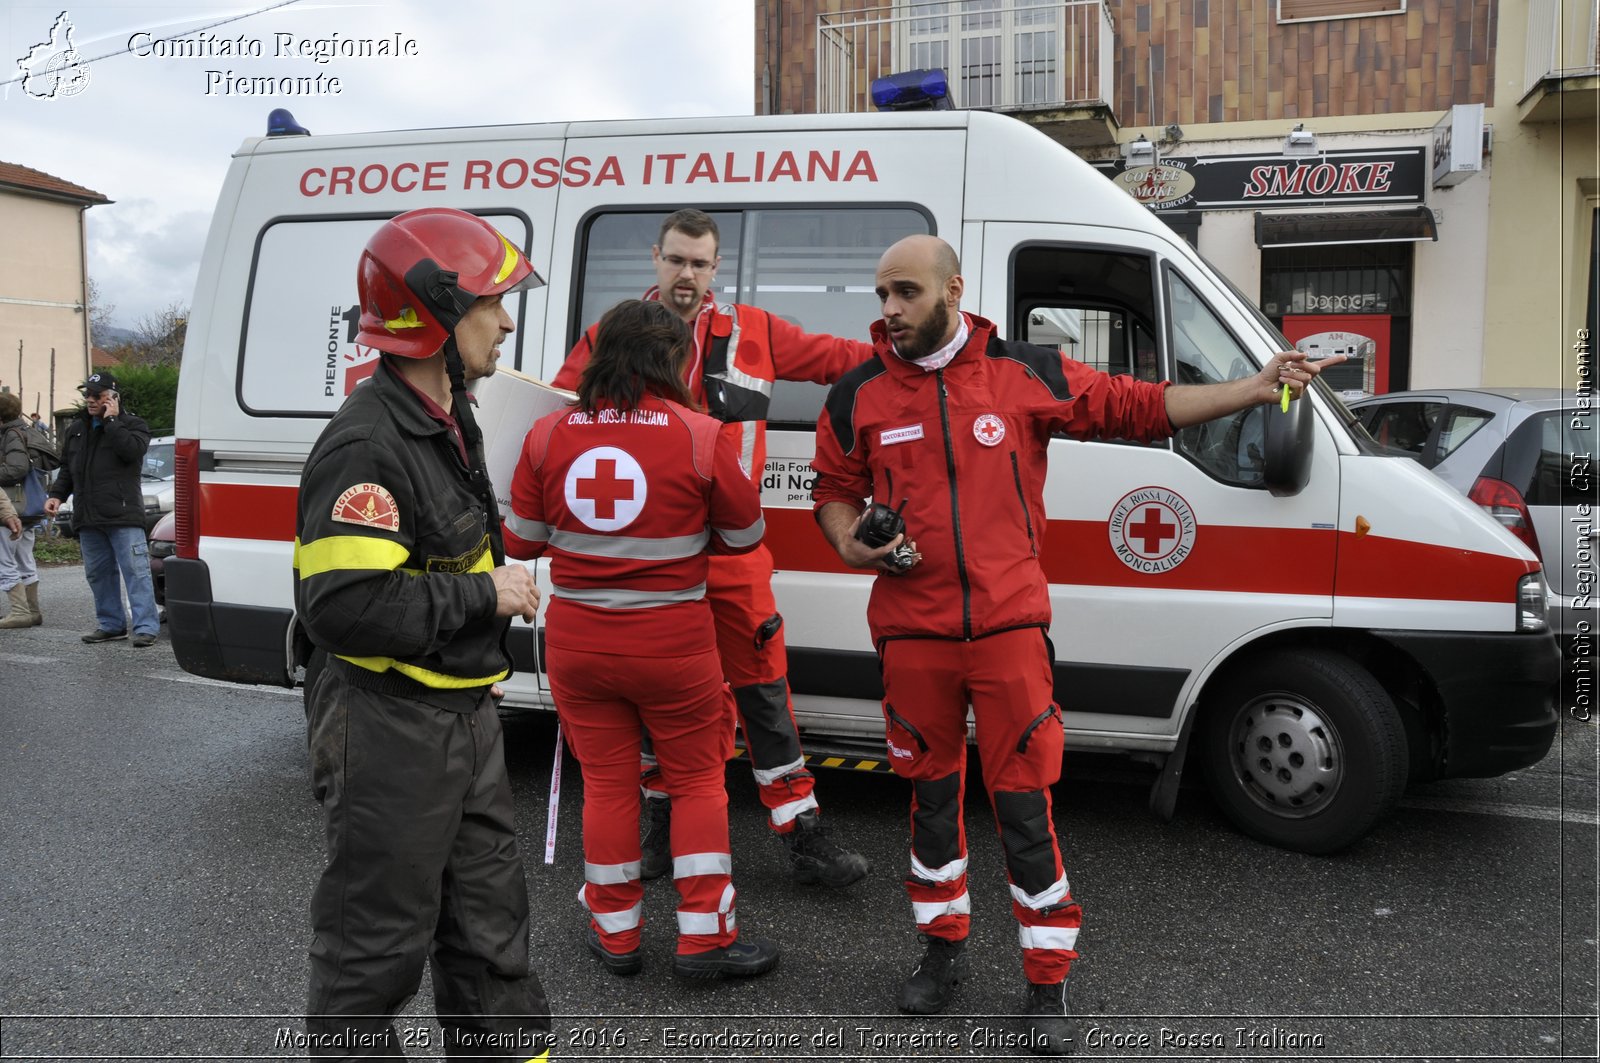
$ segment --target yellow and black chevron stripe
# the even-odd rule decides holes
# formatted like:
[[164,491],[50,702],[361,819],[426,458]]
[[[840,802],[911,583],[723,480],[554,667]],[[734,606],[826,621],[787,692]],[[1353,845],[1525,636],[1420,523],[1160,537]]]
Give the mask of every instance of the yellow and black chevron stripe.
[[[857,756],[839,755],[827,753],[806,753],[803,757],[805,765],[810,768],[821,768],[871,772],[892,772],[892,767],[886,759],[870,759]],[[747,749],[741,745],[735,748],[734,759],[747,759]]]

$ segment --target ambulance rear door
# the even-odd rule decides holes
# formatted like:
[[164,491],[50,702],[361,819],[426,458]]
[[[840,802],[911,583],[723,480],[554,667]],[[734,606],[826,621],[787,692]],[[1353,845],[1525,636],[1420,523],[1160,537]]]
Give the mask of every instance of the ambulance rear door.
[[[1276,628],[1328,624],[1331,617],[1339,482],[1336,449],[1315,420],[1309,483],[1292,497],[1274,497],[1262,483],[1262,408],[1188,428],[1163,443],[1051,441],[1046,500],[1048,528],[1043,556],[1051,587],[1057,690],[1071,741],[1080,746],[1168,749],[1189,703],[1210,669],[1233,649]],[[1255,374],[1274,349],[1266,330],[1196,257],[1160,232],[1090,226],[991,223],[984,226],[981,313],[998,323],[1004,336],[1053,347],[1106,372],[1185,384],[1209,383]]]

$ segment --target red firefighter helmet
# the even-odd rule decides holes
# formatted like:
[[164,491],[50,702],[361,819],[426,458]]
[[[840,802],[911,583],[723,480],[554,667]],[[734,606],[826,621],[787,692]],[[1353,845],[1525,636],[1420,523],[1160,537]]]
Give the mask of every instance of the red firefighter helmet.
[[541,286],[543,282],[521,251],[489,223],[470,213],[451,208],[433,207],[407,211],[384,223],[369,240],[359,260],[357,281],[361,307],[358,343],[401,357],[426,358],[438,351],[476,298]]

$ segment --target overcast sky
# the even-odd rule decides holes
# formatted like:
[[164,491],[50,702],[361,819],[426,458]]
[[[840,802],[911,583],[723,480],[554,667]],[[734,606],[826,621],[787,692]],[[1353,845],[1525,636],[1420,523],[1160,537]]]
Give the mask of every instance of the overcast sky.
[[[115,202],[88,210],[89,271],[118,325],[130,326],[174,303],[189,305],[207,225],[232,154],[246,137],[264,135],[270,110],[287,106],[312,134],[507,122],[744,114],[753,111],[753,4],[748,0],[700,0],[688,5],[648,0],[392,0],[364,3],[180,0],[160,5],[115,0],[0,1],[0,82],[0,156],[0,161],[28,166],[100,192]],[[328,59],[276,57],[280,44],[312,49],[352,39],[396,39],[414,42],[414,56]],[[337,77],[338,95],[257,96],[226,93],[229,71],[236,77]],[[58,84],[54,97],[41,95],[53,81],[41,77],[24,85],[19,60],[35,73],[69,45],[50,33],[64,9],[72,25],[72,46],[87,66],[87,80]],[[158,39],[181,36],[190,43],[210,35],[211,56],[161,56]],[[242,39],[261,56],[215,54]]]

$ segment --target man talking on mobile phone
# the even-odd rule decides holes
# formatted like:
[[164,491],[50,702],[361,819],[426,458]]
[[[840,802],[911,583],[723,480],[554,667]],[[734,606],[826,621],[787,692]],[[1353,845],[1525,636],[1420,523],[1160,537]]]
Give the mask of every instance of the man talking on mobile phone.
[[141,474],[151,432],[141,417],[123,409],[113,374],[103,371],[91,374],[79,388],[85,398],[85,406],[63,432],[61,465],[45,506],[45,516],[53,518],[66,498],[73,497],[72,527],[81,547],[86,577],[95,599],[96,629],[81,637],[83,642],[93,644],[125,639],[129,634],[129,616],[123,610],[122,591],[126,588],[134,648],[148,648],[156,643],[160,625],[149,564]]

